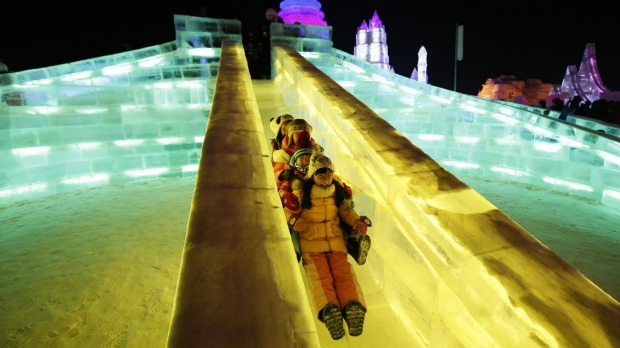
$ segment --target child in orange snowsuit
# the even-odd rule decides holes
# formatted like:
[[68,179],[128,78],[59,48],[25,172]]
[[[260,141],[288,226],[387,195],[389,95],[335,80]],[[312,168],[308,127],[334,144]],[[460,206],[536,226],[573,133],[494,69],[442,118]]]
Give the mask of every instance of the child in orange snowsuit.
[[353,269],[347,258],[347,249],[340,224],[341,220],[361,233],[365,235],[368,227],[353,208],[352,196],[342,183],[334,179],[334,166],[329,158],[317,151],[311,157],[306,179],[302,188],[293,192],[300,203],[298,209],[291,209],[285,205],[285,215],[290,228],[300,233],[300,243],[303,263],[319,320],[324,322],[332,338],[336,340],[344,336],[343,318],[347,324],[349,335],[354,336],[362,335],[366,306],[361,288],[357,280]]

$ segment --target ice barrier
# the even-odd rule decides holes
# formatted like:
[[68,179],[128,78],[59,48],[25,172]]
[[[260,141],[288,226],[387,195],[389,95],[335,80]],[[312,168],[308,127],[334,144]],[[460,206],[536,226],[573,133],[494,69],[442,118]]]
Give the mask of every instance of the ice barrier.
[[189,221],[167,347],[319,347],[316,330],[308,303],[302,300],[306,297],[275,184],[270,158],[242,45],[227,40],[222,47],[222,59],[217,77],[214,99],[203,146]]

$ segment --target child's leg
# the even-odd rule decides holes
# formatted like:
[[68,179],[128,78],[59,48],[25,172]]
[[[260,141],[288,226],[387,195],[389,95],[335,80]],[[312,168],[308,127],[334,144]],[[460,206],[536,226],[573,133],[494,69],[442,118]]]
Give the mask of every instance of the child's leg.
[[347,255],[342,252],[333,252],[328,255],[329,264],[331,269],[338,298],[342,308],[343,315],[348,327],[349,335],[354,336],[358,336],[362,334],[366,310],[366,306],[361,288],[351,265],[347,260]]
[[352,266],[347,259],[347,255],[343,252],[333,252],[326,254],[329,262],[329,268],[331,271],[331,277],[333,277],[333,285],[337,294],[338,301],[341,305],[341,308],[352,300],[357,300],[365,306],[364,298],[362,290],[358,282]]
[[326,253],[302,253],[302,260],[308,281],[309,286],[313,299],[317,313],[319,312],[330,302],[336,303],[340,307],[330,268],[328,262]]
[[341,338],[345,335],[343,324],[342,310],[338,302],[336,292],[333,286],[333,282],[326,255],[325,253],[305,253],[301,255],[308,280],[309,286],[313,296],[313,301],[320,321],[324,322],[332,337],[335,341]]

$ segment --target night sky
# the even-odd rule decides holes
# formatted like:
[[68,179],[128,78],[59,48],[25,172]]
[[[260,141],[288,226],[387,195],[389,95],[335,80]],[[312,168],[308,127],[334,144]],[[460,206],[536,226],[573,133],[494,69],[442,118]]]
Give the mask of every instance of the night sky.
[[[454,85],[455,35],[457,23],[464,25],[464,59],[457,64],[457,92],[476,95],[487,78],[513,74],[517,79],[538,78],[546,83],[560,84],[568,65],[580,65],[587,42],[595,43],[599,70],[604,84],[612,90],[620,90],[620,25],[616,23],[619,12],[599,5],[595,8],[580,8],[574,4],[584,6],[595,2],[576,1],[566,5],[556,1],[507,3],[484,7],[468,2],[459,3],[436,1],[429,2],[385,0],[373,2],[360,0],[361,6],[350,0],[321,0],[325,19],[333,28],[333,47],[353,54],[356,30],[363,20],[369,20],[376,9],[386,28],[390,61],[397,74],[409,77],[417,64],[417,55],[422,44],[428,52],[428,75],[430,84],[452,90]],[[67,63],[125,51],[128,43],[132,50],[175,40],[173,14],[200,15],[200,6],[208,2],[195,0],[173,1],[153,1],[149,6],[134,4],[138,2],[114,0],[76,4],[72,1],[47,2],[35,5],[22,1],[12,1],[10,6],[3,4],[0,10],[0,33],[0,57],[13,72]],[[244,25],[261,21],[264,17],[264,10],[269,7],[279,9],[280,1],[244,0],[212,0],[210,7],[214,18],[240,18]],[[411,3],[403,7],[397,4],[403,2]]]

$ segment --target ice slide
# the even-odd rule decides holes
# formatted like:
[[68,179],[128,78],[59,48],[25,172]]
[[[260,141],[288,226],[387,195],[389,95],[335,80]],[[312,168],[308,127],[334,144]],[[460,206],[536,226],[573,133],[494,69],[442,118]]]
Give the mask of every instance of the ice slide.
[[[279,47],[274,49],[275,85],[282,94],[278,95],[270,84],[252,84],[240,43],[226,42],[223,46],[213,105],[202,152],[168,342],[168,347],[345,347],[438,347],[583,346],[612,347],[620,344],[620,305],[531,236],[481,196],[443,169],[391,126],[293,50]],[[356,267],[369,307],[363,336],[334,341],[314,317],[305,289],[303,274],[295,260],[271,173],[265,129],[267,118],[284,108],[315,125],[314,138],[327,145],[336,164],[353,163],[338,171],[353,183],[359,212],[373,217],[373,247],[366,266]],[[293,100],[291,90],[300,97]]]

